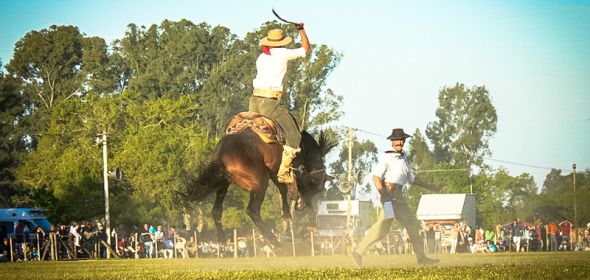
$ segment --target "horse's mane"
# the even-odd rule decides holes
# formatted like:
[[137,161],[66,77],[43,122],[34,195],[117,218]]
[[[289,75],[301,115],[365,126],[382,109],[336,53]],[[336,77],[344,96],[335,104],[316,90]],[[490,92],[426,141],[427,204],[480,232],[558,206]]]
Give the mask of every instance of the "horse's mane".
[[313,136],[306,131],[305,130],[301,132],[302,136],[302,142],[305,141],[312,141],[316,143],[317,143],[318,148],[318,152],[322,155],[322,157],[328,154],[332,149],[338,145],[338,142],[327,135],[324,131],[320,131],[320,132],[316,141]]

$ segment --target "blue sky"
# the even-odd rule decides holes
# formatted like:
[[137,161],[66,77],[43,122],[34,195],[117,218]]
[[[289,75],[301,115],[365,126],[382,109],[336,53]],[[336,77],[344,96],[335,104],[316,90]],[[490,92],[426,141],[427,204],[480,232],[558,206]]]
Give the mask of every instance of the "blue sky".
[[389,147],[388,141],[374,134],[386,135],[396,126],[413,133],[417,128],[423,132],[429,122],[435,121],[438,92],[443,87],[463,83],[470,87],[483,85],[487,87],[498,115],[497,133],[490,140],[492,155],[487,162],[494,166],[504,166],[513,177],[527,171],[540,185],[551,167],[570,173],[572,163],[576,163],[579,170],[590,169],[590,24],[590,1],[322,1],[270,1],[238,0],[196,1],[65,1],[10,1],[0,0],[0,57],[3,64],[9,63],[15,43],[29,31],[42,29],[52,25],[74,25],[89,36],[99,36],[110,42],[123,36],[128,24],[146,25],[159,24],[163,19],[176,20],[185,18],[197,23],[225,26],[240,37],[256,29],[266,21],[274,20],[271,8],[277,9],[285,18],[305,22],[310,41],[316,44],[325,44],[343,54],[343,59],[328,80],[328,87],[344,97],[344,117],[338,124],[358,128],[371,133],[358,132],[357,137],[373,140],[382,150]]

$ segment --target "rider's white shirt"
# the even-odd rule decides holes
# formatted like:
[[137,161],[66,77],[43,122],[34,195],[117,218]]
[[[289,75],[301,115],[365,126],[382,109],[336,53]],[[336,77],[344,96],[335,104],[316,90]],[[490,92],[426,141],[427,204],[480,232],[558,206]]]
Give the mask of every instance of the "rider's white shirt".
[[283,88],[282,84],[284,76],[287,70],[288,61],[298,58],[307,56],[305,50],[303,47],[295,49],[279,48],[271,48],[270,51],[271,55],[260,54],[256,62],[257,75],[253,81],[254,88],[267,89],[274,91],[278,91],[282,92]]

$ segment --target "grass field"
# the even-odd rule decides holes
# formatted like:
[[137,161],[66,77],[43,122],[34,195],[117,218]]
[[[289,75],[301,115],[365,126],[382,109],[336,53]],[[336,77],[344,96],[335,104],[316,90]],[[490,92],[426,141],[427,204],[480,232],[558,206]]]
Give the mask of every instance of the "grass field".
[[417,266],[414,257],[409,255],[383,256],[368,256],[363,259],[365,267],[357,269],[350,258],[345,256],[257,258],[223,259],[151,259],[129,260],[105,260],[45,262],[24,262],[0,264],[0,279],[130,279],[146,280],[151,279],[538,279],[590,279],[590,252],[559,252],[555,253],[516,253],[436,255],[431,256],[441,259],[440,265],[435,267],[425,267]]

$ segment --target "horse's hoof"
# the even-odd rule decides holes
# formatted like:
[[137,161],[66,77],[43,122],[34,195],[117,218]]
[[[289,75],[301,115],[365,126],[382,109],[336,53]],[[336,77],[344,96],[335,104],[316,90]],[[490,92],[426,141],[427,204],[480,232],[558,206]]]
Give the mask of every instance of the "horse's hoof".
[[305,201],[301,198],[300,197],[297,201],[296,209],[300,211],[304,210],[306,206],[305,203]]

